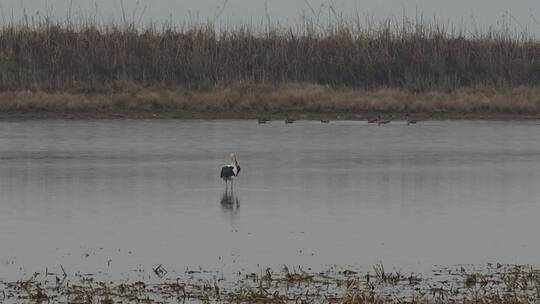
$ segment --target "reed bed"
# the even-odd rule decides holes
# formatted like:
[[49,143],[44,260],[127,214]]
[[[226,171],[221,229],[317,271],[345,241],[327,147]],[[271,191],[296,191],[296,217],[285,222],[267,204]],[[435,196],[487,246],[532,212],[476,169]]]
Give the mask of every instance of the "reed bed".
[[540,42],[530,35],[505,28],[472,33],[465,28],[457,28],[423,20],[391,19],[383,22],[363,21],[360,17],[337,19],[324,25],[306,19],[294,28],[272,25],[263,27],[247,24],[219,27],[211,23],[176,26],[169,23],[139,27],[133,25],[99,24],[88,21],[77,24],[38,17],[5,24],[0,28],[0,91],[35,90],[50,91],[66,91],[83,93],[112,91],[116,81],[132,82],[142,86],[170,86],[201,89],[241,82],[257,83],[306,83],[363,89],[386,88],[401,88],[416,92],[453,89],[473,86],[506,87],[529,86],[540,84]]

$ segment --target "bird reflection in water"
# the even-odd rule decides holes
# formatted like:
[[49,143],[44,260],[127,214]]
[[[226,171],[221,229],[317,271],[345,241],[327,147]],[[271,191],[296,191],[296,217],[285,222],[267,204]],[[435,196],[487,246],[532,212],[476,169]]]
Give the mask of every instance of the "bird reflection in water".
[[220,202],[223,209],[235,214],[238,213],[240,207],[240,203],[238,197],[233,193],[227,191],[223,193],[221,198],[221,202]]

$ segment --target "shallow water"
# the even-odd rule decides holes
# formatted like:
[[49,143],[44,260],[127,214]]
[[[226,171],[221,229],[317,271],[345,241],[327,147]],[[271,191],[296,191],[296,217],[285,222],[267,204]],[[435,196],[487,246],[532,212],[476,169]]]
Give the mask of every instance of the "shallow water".
[[[331,265],[368,269],[377,262],[403,270],[427,271],[435,265],[480,264],[491,262],[540,264],[539,220],[540,208],[540,126],[538,122],[517,122],[433,121],[411,126],[400,123],[378,126],[360,122],[333,122],[328,125],[307,121],[289,125],[276,121],[263,126],[251,121],[114,120],[85,121],[46,120],[42,121],[0,121],[0,279],[18,279],[33,272],[60,271],[60,264],[68,272],[101,273],[111,278],[138,278],[149,275],[151,268],[161,263],[171,273],[200,268],[228,272],[245,269],[251,271],[287,264],[322,269]],[[220,166],[226,163],[230,151],[236,152],[242,169],[240,177],[235,183],[234,198],[223,201],[224,185],[218,176]]]

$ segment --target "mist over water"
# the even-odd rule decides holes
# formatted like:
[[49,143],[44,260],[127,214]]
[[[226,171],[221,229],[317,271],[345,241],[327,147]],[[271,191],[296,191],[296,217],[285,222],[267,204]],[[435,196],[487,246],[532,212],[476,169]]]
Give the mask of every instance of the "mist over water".
[[[538,122],[424,122],[411,127],[397,121],[382,127],[362,122],[333,122],[328,125],[306,121],[286,126],[281,120],[260,126],[254,121],[180,121],[172,120],[74,121],[49,120],[41,121],[0,122],[0,279],[18,279],[35,271],[54,270],[61,265],[72,272],[99,273],[110,278],[137,278],[137,269],[149,269],[161,263],[170,271],[199,268],[229,272],[295,265],[321,269],[334,264],[366,269],[379,262],[402,270],[428,271],[435,265],[512,263],[540,265],[537,216],[540,212],[540,131]],[[233,150],[242,169],[232,196],[224,195],[225,186],[219,178],[219,170]]]

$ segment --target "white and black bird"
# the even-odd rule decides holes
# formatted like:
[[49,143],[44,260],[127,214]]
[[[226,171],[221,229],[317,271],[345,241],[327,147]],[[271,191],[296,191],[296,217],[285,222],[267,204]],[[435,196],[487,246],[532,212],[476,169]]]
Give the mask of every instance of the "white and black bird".
[[238,175],[241,169],[237,161],[236,157],[234,153],[231,153],[230,156],[231,164],[223,166],[221,170],[220,176],[226,183],[226,192],[228,189],[228,183],[230,180],[231,184],[231,192],[233,189],[233,182],[234,178],[238,177]]

